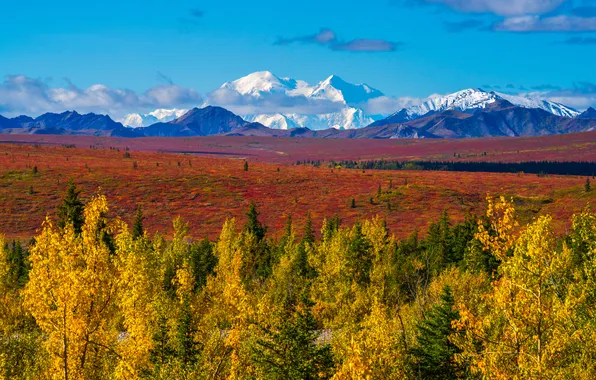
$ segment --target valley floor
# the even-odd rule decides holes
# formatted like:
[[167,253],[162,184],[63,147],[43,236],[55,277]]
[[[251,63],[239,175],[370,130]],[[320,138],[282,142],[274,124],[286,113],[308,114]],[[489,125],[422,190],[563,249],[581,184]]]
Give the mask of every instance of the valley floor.
[[[226,218],[234,217],[243,221],[249,202],[254,201],[263,215],[263,222],[274,231],[280,231],[288,214],[300,224],[310,211],[316,231],[320,228],[323,218],[337,215],[347,224],[377,215],[384,217],[392,233],[402,238],[417,230],[423,232],[445,209],[454,221],[461,221],[468,213],[479,214],[484,212],[486,194],[513,196],[519,214],[528,221],[538,215],[548,213],[554,217],[558,232],[565,232],[570,217],[595,200],[596,192],[584,192],[585,177],[561,176],[538,177],[532,174],[521,174],[354,170],[294,165],[300,159],[444,159],[456,152],[468,160],[530,160],[534,159],[596,161],[595,132],[574,135],[529,139],[398,141],[349,141],[219,137],[176,139],[129,139],[51,136],[4,136],[0,151],[0,230],[9,237],[29,238],[35,234],[47,214],[53,215],[69,179],[73,178],[86,200],[99,191],[106,194],[112,206],[111,212],[130,222],[138,204],[144,207],[148,232],[171,233],[170,219],[177,216],[190,223],[192,236],[215,238]],[[248,162],[248,171],[244,171],[244,159]]]

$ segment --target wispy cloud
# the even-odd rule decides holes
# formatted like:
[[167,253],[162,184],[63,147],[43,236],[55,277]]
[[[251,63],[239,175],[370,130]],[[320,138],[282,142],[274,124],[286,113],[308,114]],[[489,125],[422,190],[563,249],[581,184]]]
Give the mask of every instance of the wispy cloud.
[[368,52],[392,52],[397,50],[404,43],[391,41],[380,39],[372,39],[364,38],[345,41],[339,39],[334,31],[324,28],[315,34],[290,38],[280,38],[273,44],[278,46],[288,45],[296,43],[313,44],[323,46],[335,51]]
[[184,106],[193,106],[202,104],[203,98],[195,90],[171,84],[160,84],[142,93],[126,89],[114,89],[99,83],[86,88],[80,88],[68,81],[66,87],[51,87],[48,82],[22,75],[7,75],[2,83],[0,81],[0,107],[5,116],[16,116],[22,114],[34,116],[47,112],[61,112],[67,110],[76,110],[80,112],[91,112],[108,114],[117,119],[128,113],[165,107]]
[[481,28],[484,24],[484,22],[478,19],[469,19],[456,22],[444,22],[444,26],[447,31],[455,33],[460,32],[467,30],[473,29],[477,29]]
[[514,16],[543,14],[551,12],[564,4],[568,0],[392,0],[395,2],[408,6],[419,4],[436,4],[443,5],[461,12],[474,13],[487,13],[510,17]]
[[572,107],[578,110],[584,110],[590,107],[596,107],[596,84],[589,82],[579,82],[574,84],[571,88],[561,88],[550,91],[542,91],[535,93],[530,93],[530,95],[546,99]]
[[561,88],[562,87],[549,84],[542,84],[544,85],[532,86],[533,91],[534,90],[539,91],[552,91],[561,90]]
[[244,115],[257,114],[272,114],[276,113],[289,114],[303,114],[308,115],[333,113],[346,106],[345,104],[324,99],[307,98],[306,96],[290,96],[284,93],[263,93],[257,97],[247,94],[242,94],[232,89],[224,88],[220,88],[208,94],[208,103],[226,108],[238,114]]
[[516,32],[526,33],[529,32],[581,32],[596,31],[596,17],[587,18],[567,15],[558,15],[549,17],[533,16],[524,16],[507,18],[493,25],[493,30],[497,31]]

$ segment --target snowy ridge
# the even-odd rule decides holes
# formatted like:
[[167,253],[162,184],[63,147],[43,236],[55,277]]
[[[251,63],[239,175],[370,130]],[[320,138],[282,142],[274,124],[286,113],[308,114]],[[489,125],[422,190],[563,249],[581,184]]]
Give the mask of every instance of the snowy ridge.
[[365,115],[363,111],[359,109],[350,107],[345,107],[334,113],[315,115],[285,114],[261,115],[247,115],[243,118],[250,122],[258,122],[269,128],[286,130],[287,129],[302,127],[314,130],[320,130],[332,128],[337,129],[358,129],[363,128],[371,124],[375,120],[369,116]]
[[129,127],[134,128],[146,127],[159,122],[168,122],[178,118],[179,118],[189,111],[185,109],[158,109],[147,114],[143,114],[143,115],[136,113],[126,115],[120,122],[125,126]]
[[418,118],[432,112],[442,112],[448,110],[454,110],[463,112],[486,108],[490,104],[498,100],[506,100],[515,105],[526,108],[537,108],[542,109],[558,116],[570,117],[571,118],[580,114],[577,111],[561,104],[540,99],[517,95],[510,95],[493,92],[487,92],[480,89],[466,89],[455,93],[444,96],[434,96],[419,105],[407,108],[392,115],[389,118],[400,113],[405,116],[406,120],[410,120]]
[[245,121],[258,122],[268,127],[276,129],[289,129],[299,127],[305,127],[315,130],[332,128],[341,129],[350,129],[363,128],[375,120],[363,112],[357,105],[377,97],[383,96],[383,93],[365,84],[350,84],[334,74],[315,85],[311,85],[304,81],[279,77],[267,71],[253,73],[233,81],[224,83],[221,88],[237,92],[242,95],[260,99],[271,94],[279,94],[289,97],[304,97],[310,99],[325,100],[339,105],[338,112],[314,115],[298,114],[283,114],[279,113],[244,115]]

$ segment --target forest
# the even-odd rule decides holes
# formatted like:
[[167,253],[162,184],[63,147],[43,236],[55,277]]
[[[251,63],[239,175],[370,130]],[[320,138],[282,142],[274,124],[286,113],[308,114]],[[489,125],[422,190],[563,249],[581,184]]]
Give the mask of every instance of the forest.
[[[335,167],[342,167],[354,169],[395,170],[419,170],[442,171],[471,172],[510,173],[526,173],[544,175],[559,175],[596,176],[596,162],[577,162],[569,161],[565,162],[551,161],[500,162],[466,161],[421,161],[417,160],[411,161],[381,160],[363,161],[344,160],[339,162],[331,161],[330,166]],[[296,162],[299,164],[310,164],[314,166],[321,166],[321,161]]]
[[446,212],[425,231],[400,240],[392,236],[381,216],[347,226],[332,215],[316,228],[310,218],[297,227],[289,216],[281,238],[273,239],[253,203],[248,209],[244,226],[233,219],[226,220],[216,241],[189,239],[189,226],[179,218],[173,218],[171,238],[146,234],[142,207],[130,217],[131,227],[122,219],[111,216],[107,197],[97,193],[85,203],[72,180],[57,207],[55,221],[48,217],[37,234],[28,244],[2,239],[0,245],[0,374],[7,379],[57,378],[68,379],[137,378],[160,379],[187,378],[316,379],[591,378],[596,369],[596,215],[588,209],[573,216],[570,231],[562,235],[553,233],[551,216],[539,216],[525,226],[518,223],[512,201],[504,197],[486,196],[486,212],[454,225]]

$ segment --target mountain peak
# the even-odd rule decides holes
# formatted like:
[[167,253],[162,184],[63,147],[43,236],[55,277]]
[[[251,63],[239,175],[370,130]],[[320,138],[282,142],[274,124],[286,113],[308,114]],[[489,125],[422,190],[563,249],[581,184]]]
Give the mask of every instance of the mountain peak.
[[596,109],[592,108],[594,107],[589,107],[588,109],[576,117],[579,119],[596,119]]

